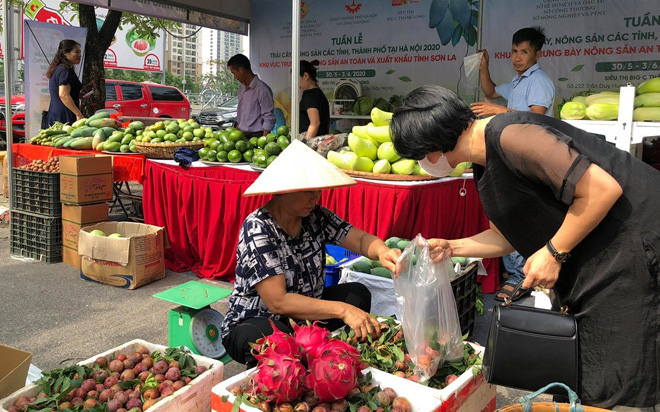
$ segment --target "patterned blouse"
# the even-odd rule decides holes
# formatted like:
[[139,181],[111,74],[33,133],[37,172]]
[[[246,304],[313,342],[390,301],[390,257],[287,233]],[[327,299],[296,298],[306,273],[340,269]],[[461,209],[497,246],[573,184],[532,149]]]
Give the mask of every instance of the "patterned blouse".
[[297,236],[293,237],[287,234],[275,221],[266,209],[262,207],[250,214],[242,224],[237,250],[237,265],[234,289],[230,297],[229,307],[222,328],[223,339],[235,325],[249,318],[260,317],[280,318],[269,311],[257,292],[255,285],[270,276],[284,274],[286,279],[286,292],[317,298],[321,297],[325,282],[325,243],[338,244],[343,242],[352,226],[329,210],[317,205],[307,217],[303,218],[301,230]]

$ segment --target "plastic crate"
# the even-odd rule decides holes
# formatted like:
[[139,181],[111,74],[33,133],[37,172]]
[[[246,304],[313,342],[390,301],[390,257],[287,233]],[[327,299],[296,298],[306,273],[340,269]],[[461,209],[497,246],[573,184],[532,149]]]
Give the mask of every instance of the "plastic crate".
[[61,216],[60,189],[60,173],[47,173],[13,168],[13,177],[12,181],[13,195],[13,208],[19,210],[49,216]]
[[13,254],[38,260],[47,263],[54,263],[62,261],[62,220],[58,217],[52,217],[14,210],[12,210],[10,217],[10,252]]
[[326,254],[333,257],[338,263],[331,265],[326,265],[326,272],[325,285],[326,287],[338,284],[341,270],[340,265],[344,262],[339,263],[344,259],[351,260],[361,255],[358,254],[342,247],[330,244],[326,244]]
[[463,335],[467,334],[470,338],[473,333],[474,324],[476,313],[476,302],[478,285],[477,278],[478,262],[473,262],[468,265],[458,277],[451,281],[452,288],[456,302],[457,310],[461,327],[461,332]]

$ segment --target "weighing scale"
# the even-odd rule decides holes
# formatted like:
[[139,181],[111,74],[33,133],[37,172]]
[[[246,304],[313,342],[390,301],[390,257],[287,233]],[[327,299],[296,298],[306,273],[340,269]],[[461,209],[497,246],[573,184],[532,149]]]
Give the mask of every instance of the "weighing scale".
[[193,353],[220,360],[226,363],[231,360],[222,344],[221,333],[221,326],[224,319],[223,315],[210,307],[211,304],[230,295],[231,290],[201,283],[196,281],[190,281],[154,295],[153,297],[181,305],[169,311],[168,316],[168,346],[172,347],[185,346],[190,349]]

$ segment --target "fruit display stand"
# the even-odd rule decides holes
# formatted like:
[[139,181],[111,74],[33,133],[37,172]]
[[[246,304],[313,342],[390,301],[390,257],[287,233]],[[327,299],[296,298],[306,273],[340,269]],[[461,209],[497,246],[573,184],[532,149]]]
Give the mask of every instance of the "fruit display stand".
[[635,95],[635,86],[622,86],[620,90],[618,119],[613,121],[571,120],[563,120],[576,127],[591,133],[604,135],[607,141],[614,144],[617,148],[631,153],[631,145],[642,143],[644,138],[650,136],[656,136],[660,135],[660,122],[643,122],[633,121],[633,115]]
[[[223,365],[220,361],[192,354],[192,356],[200,367],[205,365],[208,369],[187,385],[152,406],[148,411],[155,412],[205,412],[210,410],[210,399],[208,395],[213,387],[223,381]],[[145,346],[150,352],[157,351],[165,352],[166,346],[150,343],[142,340],[136,339],[92,357],[77,364],[89,366],[93,365],[97,357],[111,357],[119,353],[134,352],[139,346]],[[36,397],[42,389],[38,385],[31,384],[0,400],[0,412],[6,412],[14,404],[15,400],[21,396]]]
[[[196,161],[185,170],[172,161],[146,160],[143,200],[145,223],[165,227],[171,248],[165,251],[167,269],[179,272],[191,270],[199,276],[211,279],[232,281],[236,268],[235,252],[241,225],[246,216],[267,202],[269,196],[242,197],[242,194],[259,175],[248,166],[209,166]],[[323,191],[319,203],[355,226],[382,238],[396,236],[411,238],[420,233],[426,237],[458,238],[473,235],[488,228],[488,220],[483,211],[475,185],[469,174],[462,177],[416,182],[390,182],[360,179],[355,186]],[[483,263],[489,275],[478,278],[485,294],[499,289],[499,260],[486,258]],[[465,197],[458,194],[464,185],[466,190]],[[224,236],[213,236],[220,232]]]
[[[496,410],[496,387],[487,383],[481,372],[475,375],[472,367],[443,389],[434,389],[406,379],[370,367],[363,370],[363,374],[372,373],[372,383],[382,388],[389,387],[393,388],[399,396],[407,397],[410,401],[412,407],[411,412],[488,412]],[[244,384],[257,369],[253,368],[224,381],[214,387],[211,394],[211,406],[213,412],[226,412],[235,411],[233,404],[236,398],[229,391],[233,386]],[[259,410],[245,405],[240,405],[240,411],[247,412],[259,412]],[[484,347],[472,344],[479,356],[483,357]]]

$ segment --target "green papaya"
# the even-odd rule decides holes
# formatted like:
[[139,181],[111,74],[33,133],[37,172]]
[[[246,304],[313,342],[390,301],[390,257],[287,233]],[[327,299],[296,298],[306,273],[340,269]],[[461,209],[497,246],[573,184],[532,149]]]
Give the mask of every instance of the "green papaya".
[[113,142],[121,142],[124,136],[123,133],[115,133],[108,138],[107,141],[112,143]]
[[74,140],[70,145],[71,148],[79,150],[88,150],[92,149],[92,147],[93,137],[82,137]]
[[383,267],[379,260],[373,260],[369,259],[368,261],[371,268]]
[[371,271],[371,275],[377,276],[385,278],[392,278],[392,274],[391,273],[388,269],[381,267],[379,268],[372,268]]
[[102,129],[104,132],[106,138],[110,137],[110,136],[117,130],[111,127],[103,127]]
[[355,262],[354,262],[352,266],[352,270],[363,273],[370,274],[371,272],[371,267],[368,262],[367,259],[360,259]]
[[93,146],[93,149],[99,151],[103,151],[105,150],[104,146],[105,142],[103,141],[99,143],[98,143],[96,147],[94,148]]
[[55,147],[58,148],[62,148],[66,142],[73,139],[72,137],[68,136],[66,138],[60,139],[55,143]]
[[397,242],[397,248],[401,250],[404,250],[410,243],[410,241],[408,240],[399,240],[401,241]]
[[145,127],[143,122],[139,121],[134,121],[130,123],[129,126],[130,127],[136,130],[143,130]]
[[592,120],[599,120],[603,121],[612,120],[616,120],[618,117],[618,113],[619,107],[617,104],[603,103],[593,103],[587,107],[586,114],[587,117]]
[[398,237],[391,237],[385,241],[385,244],[390,248],[397,248],[397,245],[399,241],[404,240]]
[[111,142],[107,140],[106,142],[105,140],[103,147],[105,151],[112,152],[119,152],[121,146],[120,142]]
[[110,127],[115,128],[115,129],[121,126],[121,123],[114,119],[106,118],[100,118],[102,119],[97,119],[89,121],[87,124],[88,126],[97,128]]
[[586,114],[587,107],[584,103],[575,101],[574,101],[564,103],[561,109],[560,114],[560,119],[573,120],[580,120],[585,118]]
[[638,86],[636,90],[638,94],[653,93],[660,92],[660,77],[655,77],[644,82]]
[[655,93],[647,93],[636,96],[634,100],[634,107],[660,107],[660,91]]
[[97,113],[89,117],[85,123],[86,125],[90,125],[91,122],[95,120],[102,119],[106,119],[110,118],[110,113],[106,112],[99,112],[101,113]]
[[633,110],[633,121],[660,121],[660,107],[640,107]]
[[78,128],[84,125],[88,119],[87,118],[83,118],[79,120],[78,120],[73,123],[72,123],[71,127],[76,128]]
[[120,151],[121,153],[125,153],[129,152],[129,145],[127,144],[121,144],[120,149]]

